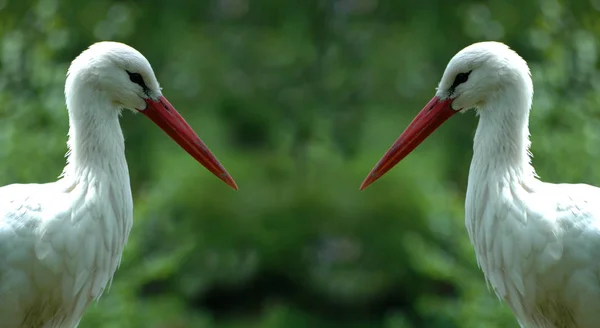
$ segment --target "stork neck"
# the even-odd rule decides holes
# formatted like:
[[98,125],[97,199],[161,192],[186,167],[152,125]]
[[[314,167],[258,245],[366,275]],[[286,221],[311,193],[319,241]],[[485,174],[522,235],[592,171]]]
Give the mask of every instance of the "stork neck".
[[[100,91],[75,80],[67,79],[66,97],[70,122],[67,164],[59,181],[65,187],[64,191],[71,194],[73,213],[86,213],[75,218],[92,225],[82,229],[97,229],[99,225],[101,237],[92,239],[92,247],[99,247],[107,252],[107,262],[99,265],[105,265],[111,276],[116,270],[133,223],[133,207],[128,168],[124,152],[124,139],[119,123],[119,109],[115,107],[107,96]],[[103,279],[99,270],[94,270],[98,279]],[[79,209],[85,206],[85,211]]]
[[68,144],[69,152],[67,156],[67,165],[64,172],[64,176],[80,176],[90,174],[108,176],[128,180],[127,166],[124,151],[124,138],[119,123],[119,111],[106,96],[98,91],[82,86],[67,95],[67,105],[69,114],[70,124]]
[[479,181],[490,181],[489,178],[498,175],[523,182],[535,177],[535,172],[531,164],[529,149],[530,145],[528,124],[531,101],[530,95],[525,95],[522,90],[506,90],[504,95],[491,100],[486,107],[479,111],[480,118],[474,140],[474,153],[471,168],[471,175],[484,175],[488,178]]

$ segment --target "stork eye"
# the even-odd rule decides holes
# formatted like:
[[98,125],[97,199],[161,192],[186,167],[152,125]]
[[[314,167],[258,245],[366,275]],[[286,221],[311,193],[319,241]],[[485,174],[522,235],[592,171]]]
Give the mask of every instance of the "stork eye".
[[471,71],[464,73],[460,73],[456,76],[454,81],[450,89],[453,92],[456,87],[461,84],[467,81],[471,72]]
[[137,73],[132,73],[128,71],[127,72],[131,81],[132,82],[137,84],[141,86],[144,90],[145,91],[149,90],[149,89],[146,85],[141,74]]

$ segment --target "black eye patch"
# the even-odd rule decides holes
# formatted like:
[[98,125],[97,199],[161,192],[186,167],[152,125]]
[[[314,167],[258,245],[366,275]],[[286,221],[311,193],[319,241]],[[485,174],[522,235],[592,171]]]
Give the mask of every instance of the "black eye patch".
[[456,75],[455,79],[451,87],[450,88],[450,92],[453,93],[454,93],[455,88],[459,85],[467,81],[471,72],[471,71],[464,73],[460,73]]
[[134,73],[127,71],[128,74],[131,81],[132,82],[137,84],[141,86],[146,94],[149,92],[149,89],[145,83],[142,76],[138,73]]

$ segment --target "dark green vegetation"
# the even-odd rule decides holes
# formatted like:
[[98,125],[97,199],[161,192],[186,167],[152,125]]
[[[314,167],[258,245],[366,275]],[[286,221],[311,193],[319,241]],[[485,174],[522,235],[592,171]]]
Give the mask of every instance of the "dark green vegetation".
[[80,328],[179,327],[259,328],[295,327],[475,328],[518,327],[508,310],[489,293],[476,263],[463,222],[463,205],[476,118],[473,114],[455,116],[395,169],[362,193],[357,189],[370,169],[431,96],[448,60],[460,49],[473,42],[492,39],[508,43],[531,64],[536,90],[531,122],[534,162],[540,176],[549,181],[600,183],[600,79],[599,68],[600,4],[599,0],[475,1],[316,0],[296,1],[266,0],[146,0],[139,2],[52,0],[0,0],[0,183],[52,181],[62,170],[68,124],[63,95],[64,76],[70,61],[92,42],[107,39],[122,41],[138,49],[150,60],[167,96],[236,179],[241,191],[235,192],[206,171],[142,115],[125,113],[122,120],[136,208],[134,230],[111,289],[86,315]]

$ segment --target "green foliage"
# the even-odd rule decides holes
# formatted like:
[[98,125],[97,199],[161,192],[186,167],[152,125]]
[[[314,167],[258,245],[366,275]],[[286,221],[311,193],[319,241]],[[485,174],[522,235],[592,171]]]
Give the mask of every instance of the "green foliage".
[[68,62],[92,42],[109,39],[125,42],[140,50],[151,61],[165,93],[235,178],[241,190],[235,193],[207,172],[147,120],[126,113],[122,119],[135,202],[135,225],[121,265],[110,290],[89,310],[80,327],[103,328],[149,327],[153,328],[364,327],[401,328],[518,327],[508,309],[487,290],[463,224],[463,204],[476,117],[470,115],[454,118],[388,175],[364,192],[357,191],[363,177],[432,94],[447,62],[456,51],[473,42],[490,39],[507,42],[530,62],[536,90],[531,122],[534,162],[540,176],[549,181],[600,183],[599,123],[600,85],[599,63],[600,7],[598,0],[542,0],[535,2],[493,0],[484,2],[434,0],[411,3],[390,0],[320,1],[231,0],[118,2],[114,1],[0,0],[0,183],[52,181],[62,169],[68,125],[62,90]]

